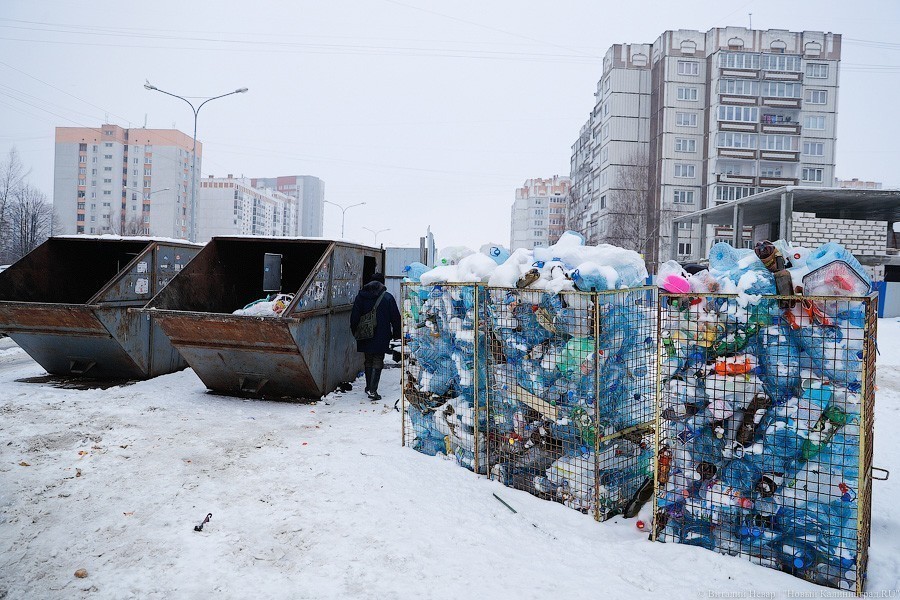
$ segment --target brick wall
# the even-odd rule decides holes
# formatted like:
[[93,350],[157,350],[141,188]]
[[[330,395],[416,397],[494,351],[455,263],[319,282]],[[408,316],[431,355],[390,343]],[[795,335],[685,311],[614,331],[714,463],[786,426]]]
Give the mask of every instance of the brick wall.
[[[856,256],[873,255],[884,255],[887,244],[887,221],[869,221],[849,219],[816,219],[812,213],[795,212],[793,216],[793,226],[792,237],[793,243],[812,249],[830,241],[839,242]],[[866,267],[873,279],[883,280],[883,267]]]

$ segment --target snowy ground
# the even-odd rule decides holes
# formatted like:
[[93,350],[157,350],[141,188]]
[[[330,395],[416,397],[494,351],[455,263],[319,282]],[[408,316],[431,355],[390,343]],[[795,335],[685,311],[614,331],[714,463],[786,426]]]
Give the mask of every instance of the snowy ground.
[[[0,599],[79,598],[469,598],[666,598],[790,596],[831,597],[838,593],[750,563],[697,548],[648,542],[629,519],[599,524],[584,515],[473,475],[446,459],[425,456],[400,446],[400,415],[390,407],[399,395],[399,369],[384,371],[382,403],[372,404],[357,390],[311,405],[248,401],[208,394],[191,370],[127,386],[81,391],[16,381],[44,372],[8,339],[0,344]],[[890,469],[898,465],[900,417],[900,322],[880,321],[875,465]],[[868,593],[897,595],[900,584],[900,472],[891,481],[875,483]],[[200,533],[192,530],[209,511],[214,516]],[[514,515],[492,496],[496,493],[519,512]],[[87,578],[74,578],[76,569],[87,569]]]

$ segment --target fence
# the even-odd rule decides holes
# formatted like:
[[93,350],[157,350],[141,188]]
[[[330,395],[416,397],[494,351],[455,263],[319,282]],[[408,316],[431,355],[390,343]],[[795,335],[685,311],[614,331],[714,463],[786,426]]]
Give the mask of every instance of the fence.
[[646,288],[594,293],[568,292],[557,294],[537,290],[496,288],[470,284],[419,285],[405,283],[402,289],[404,334],[403,365],[403,443],[427,454],[451,453],[462,466],[543,498],[556,501],[602,520],[625,510],[638,492],[652,490],[653,395],[656,382],[656,331],[655,288]]
[[870,532],[877,298],[765,297],[751,305],[746,298],[724,295],[685,296],[659,293],[659,350],[656,425],[655,511],[651,537],[661,541],[690,544],[746,558],[822,585],[863,593]]

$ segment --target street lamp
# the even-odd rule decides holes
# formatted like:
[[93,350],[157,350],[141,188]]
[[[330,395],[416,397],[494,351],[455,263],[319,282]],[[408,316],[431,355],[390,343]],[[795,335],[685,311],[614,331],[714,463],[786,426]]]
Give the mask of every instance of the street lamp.
[[334,205],[338,207],[342,210],[341,239],[344,239],[344,235],[345,215],[347,210],[354,207],[359,206],[366,204],[365,202],[361,202],[356,204],[350,205],[345,207],[337,203],[326,200],[324,200],[325,203]]
[[193,145],[192,150],[191,181],[191,208],[190,241],[196,242],[196,171],[195,167],[196,157],[196,149],[197,127],[198,114],[203,105],[213,100],[235,94],[248,92],[248,88],[244,87],[240,88],[228,93],[206,99],[196,107],[190,101],[183,97],[160,89],[147,81],[144,85],[144,88],[151,91],[156,91],[185,101],[192,109],[194,116]]
[[390,231],[390,228],[381,229],[377,231],[366,227],[362,227],[362,229],[364,229],[374,234],[374,245],[377,246],[377,235],[383,232]]

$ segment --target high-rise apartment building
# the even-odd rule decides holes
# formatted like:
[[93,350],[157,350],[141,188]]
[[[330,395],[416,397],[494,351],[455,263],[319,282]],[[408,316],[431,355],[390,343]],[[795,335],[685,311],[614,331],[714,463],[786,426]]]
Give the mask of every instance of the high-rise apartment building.
[[883,189],[883,183],[881,182],[859,180],[858,178],[854,178],[847,180],[835,178],[835,186],[840,188],[849,189]]
[[[675,216],[750,195],[760,190],[786,185],[832,186],[834,178],[838,75],[841,47],[840,34],[726,27],[702,32],[690,30],[665,31],[653,44],[616,44],[607,51],[597,88],[595,107],[572,149],[572,197],[569,210],[570,226],[583,232],[590,241],[619,243],[623,234],[653,267],[659,256],[668,256],[671,219]],[[681,231],[678,255],[690,255],[700,237],[699,231]],[[709,244],[727,231],[708,231]]]
[[570,188],[570,178],[554,175],[552,179],[528,179],[516,192],[516,197],[511,210],[511,227],[510,250],[522,248],[530,249],[555,243],[566,230],[566,220],[567,200]]
[[253,187],[262,188],[270,188],[297,199],[299,203],[299,210],[297,214],[297,235],[315,237],[323,236],[324,214],[324,182],[319,178],[312,176],[280,176],[273,178],[253,178],[252,183]]
[[[180,131],[172,129],[124,128],[106,123],[99,128],[56,127],[53,203],[59,219],[58,234],[138,234],[185,239],[189,237],[191,216],[190,195],[192,137]],[[201,169],[202,145],[197,141],[196,169]]]
[[250,178],[235,178],[230,174],[222,179],[210,176],[201,180],[198,193],[198,205],[202,206],[202,215],[198,222],[198,232],[197,241],[203,243],[218,235],[298,236],[298,222],[299,204],[295,197],[271,189],[254,187]]

